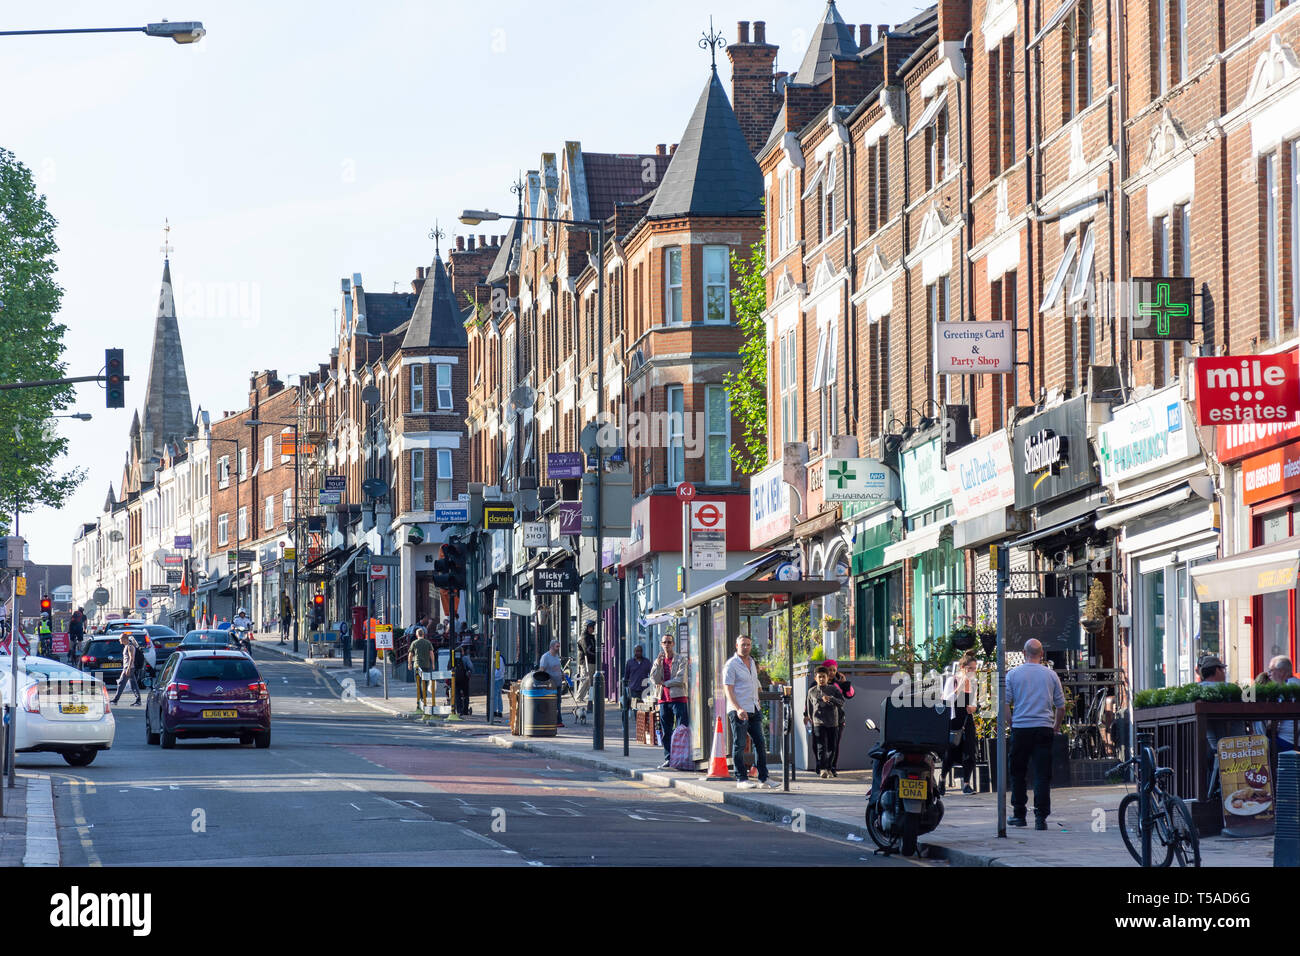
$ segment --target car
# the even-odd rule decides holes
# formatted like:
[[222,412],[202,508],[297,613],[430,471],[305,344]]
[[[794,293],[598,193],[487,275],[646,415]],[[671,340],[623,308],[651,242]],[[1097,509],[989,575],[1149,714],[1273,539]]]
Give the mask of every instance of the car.
[[239,646],[231,632],[225,629],[203,629],[188,632],[174,650],[208,649],[208,650],[225,649],[238,650]]
[[271,710],[268,686],[249,655],[233,650],[182,649],[173,653],[166,663],[156,684],[150,691],[145,706],[145,726],[147,743],[173,749],[177,740],[219,737],[239,739],[242,744],[254,743],[258,748],[269,748],[271,739]]
[[[105,682],[115,685],[121,672],[123,652],[119,634],[112,636],[96,636],[89,640],[82,649],[80,660],[81,669],[89,673],[98,673]],[[147,633],[136,635],[136,643],[142,643],[145,649],[145,663],[150,668],[156,668],[157,654]]]
[[[110,749],[114,741],[115,725],[107,690],[103,682],[65,663],[47,658],[29,655],[19,657],[17,664],[17,706],[11,711],[15,716],[15,748],[18,753],[49,752],[59,753],[70,766],[81,767],[91,764],[100,751]],[[0,702],[9,706],[11,657],[0,654]]]
[[174,629],[165,625],[155,624],[135,624],[129,628],[130,632],[135,635],[138,642],[141,631],[146,632],[156,651],[157,661],[148,661],[151,665],[157,667],[157,662],[165,662],[170,653],[178,646],[182,639],[181,635]]

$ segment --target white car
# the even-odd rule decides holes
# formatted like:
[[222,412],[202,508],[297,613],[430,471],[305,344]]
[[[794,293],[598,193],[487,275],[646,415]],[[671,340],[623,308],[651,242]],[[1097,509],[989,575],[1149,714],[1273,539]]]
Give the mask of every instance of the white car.
[[[76,767],[88,766],[100,751],[111,749],[115,734],[115,724],[106,687],[103,682],[62,662],[36,656],[18,658],[17,675],[17,705],[14,709],[16,733],[15,748],[17,752],[53,752],[61,754],[67,763]],[[10,704],[12,660],[9,656],[0,655],[0,702]]]

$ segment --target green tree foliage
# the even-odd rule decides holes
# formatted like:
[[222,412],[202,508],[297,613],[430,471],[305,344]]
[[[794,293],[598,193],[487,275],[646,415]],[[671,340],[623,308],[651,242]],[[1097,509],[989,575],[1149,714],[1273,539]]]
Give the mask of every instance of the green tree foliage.
[[744,260],[733,251],[730,264],[740,280],[732,295],[733,312],[745,338],[740,350],[741,370],[735,373],[727,373],[724,380],[732,411],[741,427],[740,440],[729,448],[732,460],[743,474],[752,475],[768,464],[767,431],[767,352],[766,329],[763,314],[767,306],[766,285],[763,274],[766,260],[764,239],[752,245],[750,257]]
[[[0,150],[0,383],[60,378],[66,374],[63,358],[65,326],[55,321],[63,290],[55,283],[55,221],[46,208],[43,196],[37,194],[30,171],[10,151]],[[39,505],[59,507],[85,476],[81,468],[60,475],[54,464],[67,451],[67,439],[58,437],[49,416],[68,406],[75,396],[72,386],[0,391],[0,530],[8,530],[14,511],[26,512]]]

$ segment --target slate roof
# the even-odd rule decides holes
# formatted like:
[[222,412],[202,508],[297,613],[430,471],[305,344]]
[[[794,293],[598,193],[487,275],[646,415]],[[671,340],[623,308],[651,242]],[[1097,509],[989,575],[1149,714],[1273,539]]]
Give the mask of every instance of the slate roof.
[[711,73],[690,120],[647,213],[649,218],[664,218],[691,215],[708,216],[759,215],[762,211],[763,186],[762,175],[749,149],[729,100],[715,69]]
[[515,219],[505,239],[501,244],[497,255],[485,279],[486,284],[494,284],[505,281],[509,273],[518,269],[518,251],[523,228],[523,221]]
[[815,29],[813,36],[800,68],[792,79],[793,83],[814,85],[819,84],[830,77],[832,73],[831,56],[853,56],[859,53],[852,29],[847,26],[837,11],[834,0],[829,0],[824,16]]
[[456,302],[450,278],[440,255],[436,255],[413,311],[402,344],[402,349],[445,348],[468,348],[468,341],[464,321],[465,315]]
[[[596,220],[607,219],[615,213],[615,203],[635,201],[656,184],[662,182],[673,157],[667,155],[647,154],[605,154],[584,151],[582,155],[590,218]],[[653,173],[646,162],[653,161]]]
[[417,296],[413,293],[377,293],[363,292],[367,330],[369,334],[376,335],[392,332],[410,319],[417,302]]

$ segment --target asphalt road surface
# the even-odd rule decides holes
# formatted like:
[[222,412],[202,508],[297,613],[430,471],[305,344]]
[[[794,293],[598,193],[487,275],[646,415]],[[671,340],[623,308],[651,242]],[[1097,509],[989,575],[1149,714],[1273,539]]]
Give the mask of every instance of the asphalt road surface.
[[115,706],[116,744],[87,768],[69,768],[58,755],[19,755],[19,767],[49,772],[53,779],[61,858],[64,866],[362,865],[629,866],[825,865],[916,866],[920,862],[874,857],[866,844],[837,840],[750,818],[731,809],[699,803],[601,771],[494,746],[480,736],[447,732],[384,715],[354,701],[345,701],[313,667],[260,655],[257,662],[271,690],[273,713],[272,746],[264,751],[225,740],[181,742],[170,752],[145,743],[143,707]]

